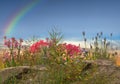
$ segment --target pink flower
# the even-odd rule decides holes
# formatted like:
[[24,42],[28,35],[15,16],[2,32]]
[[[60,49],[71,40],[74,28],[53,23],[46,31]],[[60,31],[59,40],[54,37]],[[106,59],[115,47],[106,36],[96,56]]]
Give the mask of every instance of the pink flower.
[[81,52],[81,48],[80,50],[79,46],[74,45],[70,44],[63,44],[66,46],[67,52],[68,55],[73,56],[75,54],[79,54]]
[[6,45],[9,49],[11,46],[11,41],[9,40],[6,42]]
[[6,39],[6,37],[4,37],[4,45],[8,47],[9,48],[18,48],[22,46],[23,39],[20,39],[19,43],[13,36],[11,39]]
[[11,39],[11,40],[13,44],[16,40],[13,36]]
[[3,62],[8,61],[12,60],[11,59],[10,54],[9,52],[4,52],[3,55],[4,55],[3,58]]
[[46,42],[49,42],[49,38],[46,38]]
[[5,39],[8,37],[4,36],[4,40]]
[[22,41],[24,40],[20,38],[20,43],[24,42]]
[[18,48],[19,44],[17,41],[15,41],[14,46],[16,48]]
[[30,52],[34,53],[40,50],[41,47],[47,47],[49,43],[44,41],[45,40],[41,40],[35,43],[31,46],[30,47]]

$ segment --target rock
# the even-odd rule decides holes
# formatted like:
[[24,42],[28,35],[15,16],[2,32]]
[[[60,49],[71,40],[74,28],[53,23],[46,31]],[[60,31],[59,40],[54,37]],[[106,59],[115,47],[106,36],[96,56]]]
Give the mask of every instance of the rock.
[[[120,67],[116,66],[114,62],[110,60],[103,59],[99,59],[97,60],[86,60],[82,62],[85,62],[86,66],[83,68],[82,73],[82,74],[80,75],[85,76],[83,75],[88,76],[87,72],[88,73],[92,76],[87,80],[83,81],[84,80],[78,81],[74,81],[76,82],[71,84],[120,84]],[[13,67],[7,68],[3,70],[0,71],[0,75],[2,78],[2,82],[0,84],[3,84],[5,80],[7,80],[9,78],[13,77],[13,75],[21,82],[19,83],[26,84],[38,84],[42,81],[43,81],[45,77],[48,77],[48,73],[46,72],[50,72],[46,70],[48,70],[45,66],[41,66],[37,65],[35,66],[31,66],[33,67],[27,66],[23,66]],[[23,77],[27,78],[25,80],[21,80],[22,77],[23,79]],[[33,72],[29,73],[30,70],[33,70]],[[94,72],[92,70],[94,68],[96,68]],[[48,84],[50,83],[46,83],[44,84]],[[96,65],[95,66],[95,67],[92,66]],[[92,71],[92,73],[90,72]],[[39,82],[38,80],[39,78]],[[49,80],[48,78],[47,80]]]
[[0,77],[1,79],[0,84],[3,84],[4,81],[12,77],[13,77],[13,74],[17,79],[21,79],[23,74],[27,74],[28,72],[28,71],[32,70],[36,70],[40,71],[47,70],[47,68],[43,66],[31,66],[33,67],[29,66],[18,66],[16,67],[12,67],[6,68],[0,71]]
[[97,59],[99,60],[95,60],[95,64],[100,65],[107,66],[115,64],[114,63],[114,62],[109,60]]

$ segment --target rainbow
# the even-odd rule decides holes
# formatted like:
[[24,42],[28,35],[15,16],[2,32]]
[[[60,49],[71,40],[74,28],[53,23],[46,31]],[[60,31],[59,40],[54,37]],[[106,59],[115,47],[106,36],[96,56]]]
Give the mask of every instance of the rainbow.
[[4,31],[4,36],[10,36],[10,35],[12,32],[16,27],[18,23],[21,19],[23,17],[31,10],[32,10],[33,6],[34,8],[35,6],[38,2],[38,0],[33,0],[33,1],[29,3],[25,6],[19,10],[15,13],[13,14],[15,15],[10,16],[9,20],[8,21],[5,26]]

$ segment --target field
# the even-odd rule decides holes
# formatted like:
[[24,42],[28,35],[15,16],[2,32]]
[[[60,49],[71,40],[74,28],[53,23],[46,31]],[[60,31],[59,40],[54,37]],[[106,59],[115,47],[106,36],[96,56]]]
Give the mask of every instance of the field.
[[0,73],[1,79],[0,77],[0,82],[4,84],[89,84],[113,84],[120,83],[119,79],[120,79],[119,73],[120,67],[120,50],[111,50],[111,48],[109,44],[108,46],[106,40],[104,37],[104,42],[102,44],[102,38],[98,37],[97,35],[94,41],[94,45],[90,45],[90,49],[86,47],[86,43],[87,39],[85,37],[85,32],[83,32],[84,44],[85,48],[82,48],[78,45],[64,43],[60,43],[61,38],[62,40],[62,36],[61,34],[54,31],[50,32],[50,37],[45,40],[39,40],[34,43],[33,44],[26,47],[21,45],[23,41],[22,39],[18,40],[14,38],[9,38],[12,40],[7,40],[6,36],[5,39],[5,43],[4,43],[7,48],[6,50],[0,50]]

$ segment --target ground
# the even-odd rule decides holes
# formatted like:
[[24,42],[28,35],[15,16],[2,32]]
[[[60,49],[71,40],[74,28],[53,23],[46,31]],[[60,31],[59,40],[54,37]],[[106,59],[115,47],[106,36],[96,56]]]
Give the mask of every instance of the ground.
[[[83,74],[86,75],[84,74],[88,73],[92,76],[91,77],[85,80],[77,81],[73,83],[73,82],[70,84],[120,84],[120,67],[115,65],[115,63],[113,61],[104,59],[98,59],[100,60],[92,61],[86,61],[89,65],[90,63],[89,68],[87,65],[87,68],[83,70]],[[43,79],[44,81],[43,77],[47,77],[47,69],[43,66],[37,66],[36,68],[34,67],[31,68],[27,66],[23,66],[25,67],[19,67],[19,68],[17,67],[13,68],[13,71],[12,68],[8,68],[6,71],[6,72],[4,70],[0,72],[0,74],[2,74],[4,73],[2,72],[7,73],[5,72],[10,73],[14,72],[14,70],[18,73],[14,75],[16,76],[15,77],[17,78],[17,84],[33,84],[31,83],[38,84],[49,84],[49,82],[43,83]],[[90,69],[91,71],[93,67],[91,66],[96,65],[96,67],[95,72],[90,73]],[[13,76],[7,76],[9,77],[5,79],[7,80],[9,80],[13,79]],[[7,84],[5,81],[4,84]],[[9,75],[11,74],[7,74],[5,75]],[[39,81],[36,80],[40,79],[39,80]],[[4,74],[3,76],[5,76]],[[31,69],[33,70],[30,70]]]

